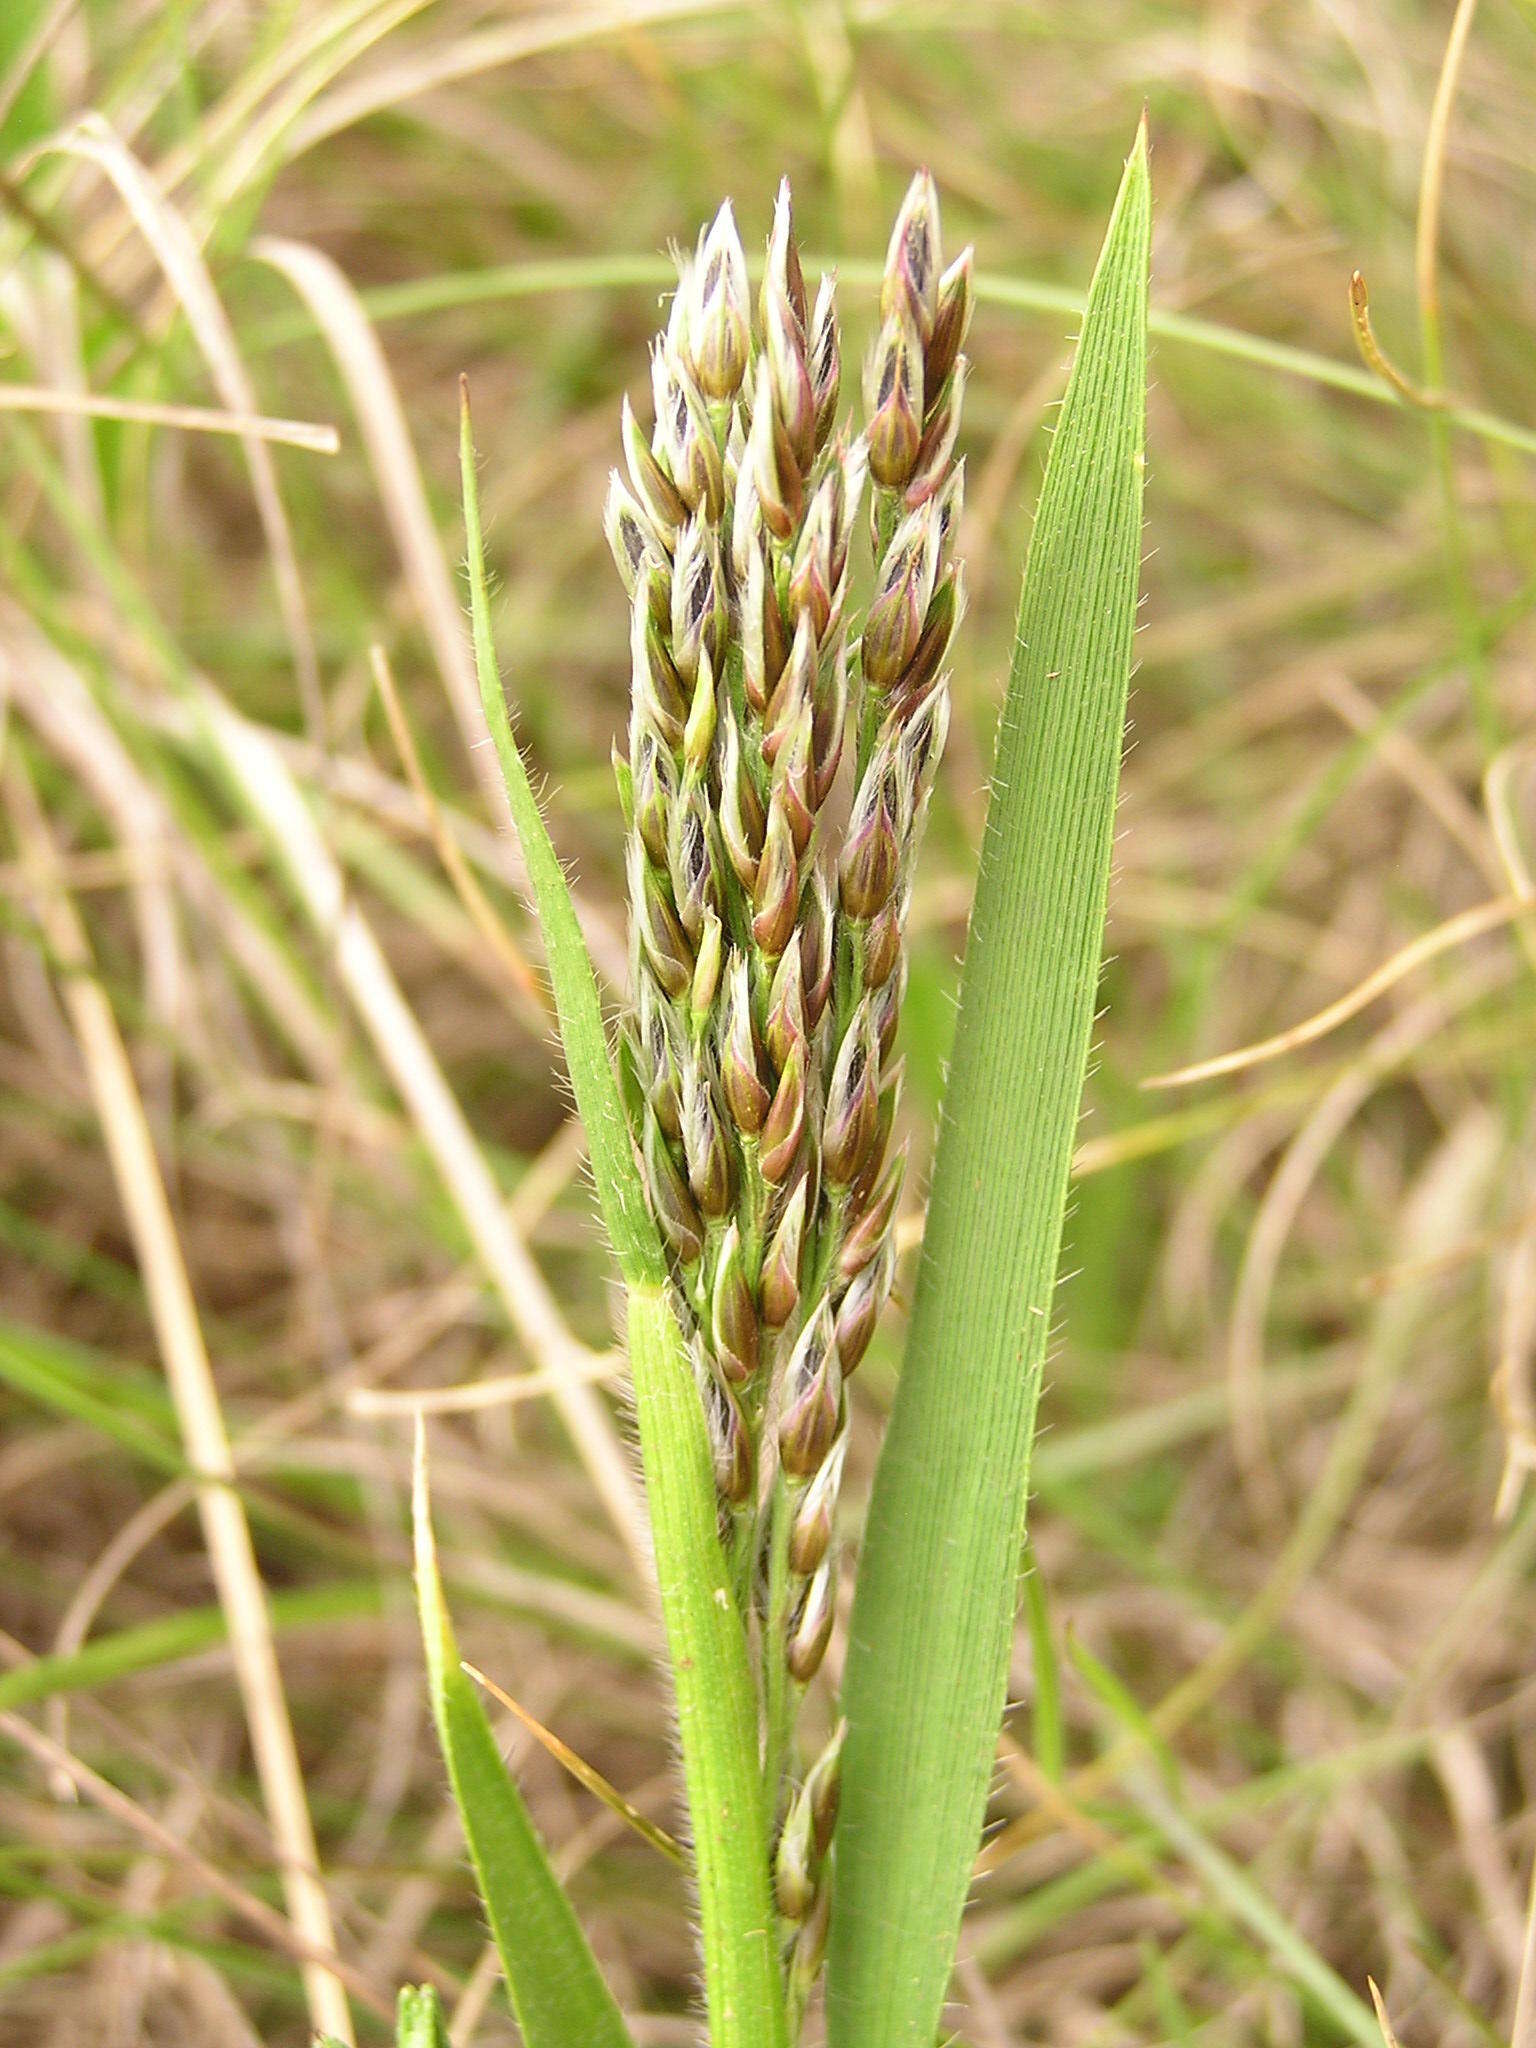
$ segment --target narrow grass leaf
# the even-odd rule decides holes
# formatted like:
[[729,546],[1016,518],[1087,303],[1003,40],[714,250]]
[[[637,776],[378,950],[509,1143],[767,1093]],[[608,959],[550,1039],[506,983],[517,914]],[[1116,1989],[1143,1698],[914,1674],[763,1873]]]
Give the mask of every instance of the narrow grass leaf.
[[[160,1671],[225,1643],[228,1635],[228,1618],[217,1604],[181,1609],[160,1619],[95,1638],[74,1652],[45,1654],[0,1673],[0,1713],[73,1692],[92,1692],[141,1672]],[[334,1637],[337,1623],[376,1615],[382,1606],[379,1585],[373,1579],[330,1583],[273,1594],[269,1607],[275,1635],[303,1628],[326,1627]]]
[[483,1901],[500,1956],[509,1992],[527,2048],[567,2048],[578,2040],[588,2048],[633,2048],[626,2027],[498,1749],[475,1687],[462,1669],[442,1589],[430,1520],[423,1431],[418,1430],[413,1498],[417,1592],[433,1714]]
[[1031,1551],[1027,1549],[1022,1577],[1026,1615],[1030,1634],[1034,1686],[1032,1725],[1034,1760],[1047,1778],[1057,1783],[1062,1777],[1065,1759],[1065,1735],[1061,1701],[1059,1669],[1055,1651],[1049,1606],[1038,1566]]
[[1172,1789],[1178,1785],[1179,1774],[1176,1760],[1169,1746],[1131,1692],[1112,1670],[1093,1654],[1075,1633],[1069,1630],[1067,1637],[1067,1650],[1075,1670],[1096,1699],[1103,1705],[1122,1728],[1132,1733],[1153,1759],[1165,1783]]
[[1375,2015],[1251,1879],[1245,1871],[1220,1849],[1146,1772],[1132,1772],[1125,1781],[1133,1801],[1156,1826],[1170,1848],[1177,1852],[1201,1878],[1209,1893],[1231,1920],[1257,1939],[1289,1977],[1357,2048],[1381,2048],[1381,2034]]
[[965,965],[957,1031],[905,1364],[872,1495],[849,1641],[844,1707],[849,1721],[828,1975],[831,2048],[926,2048],[936,2037],[983,1816],[1004,1692],[1026,1506],[1030,1453],[1098,975],[1140,562],[1149,192],[1144,131],[1128,163],[1088,299],[1076,360],[1050,453],[1026,574]]
[[672,1669],[694,1849],[712,2048],[782,2048],[785,2026],[758,1769],[757,1722],[745,1631],[718,1541],[712,1456],[691,1365],[667,1293],[663,1249],[644,1196],[610,1058],[594,972],[560,866],[512,731],[491,634],[473,444],[467,402],[462,415],[461,454],[473,636],[480,691],[533,890],[571,1083],[583,1122],[604,1220],[627,1287],[629,1351],[659,1589]]

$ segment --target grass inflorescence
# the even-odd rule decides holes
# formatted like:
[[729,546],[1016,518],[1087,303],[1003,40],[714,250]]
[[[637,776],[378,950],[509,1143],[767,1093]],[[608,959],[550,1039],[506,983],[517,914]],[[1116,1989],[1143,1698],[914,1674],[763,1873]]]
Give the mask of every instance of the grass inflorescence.
[[[612,478],[606,525],[631,602],[632,702],[628,756],[621,769],[628,837],[632,1009],[624,1046],[631,1115],[706,1405],[739,1600],[757,1611],[767,1813],[780,1820],[795,1695],[820,1669],[836,1612],[835,1517],[847,1438],[846,1383],[864,1357],[895,1274],[894,1228],[905,1159],[890,1147],[901,1083],[896,1050],[914,859],[948,725],[946,653],[962,607],[955,550],[964,468],[955,459],[970,309],[970,253],[943,267],[936,191],[926,175],[914,180],[892,234],[877,335],[865,375],[867,426],[855,437],[837,425],[842,369],[835,285],[825,277],[812,301],[803,277],[787,184],[780,189],[753,329],[745,259],[729,204],[700,237],[652,355],[655,425],[648,439],[624,403],[627,480]],[[780,1910],[807,1929],[796,1970],[808,1983],[825,1937],[824,1865],[835,1797],[837,1736],[786,1818],[775,1867]],[[860,628],[849,617],[853,554],[870,533],[875,587]]]

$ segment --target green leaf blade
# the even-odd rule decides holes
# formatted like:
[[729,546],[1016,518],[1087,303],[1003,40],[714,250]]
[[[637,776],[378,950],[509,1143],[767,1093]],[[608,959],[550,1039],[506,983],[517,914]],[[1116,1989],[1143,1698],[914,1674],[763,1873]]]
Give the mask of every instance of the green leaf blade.
[[1128,163],[1090,291],[1078,351],[1051,451],[1030,550],[967,951],[958,1023],[905,1364],[873,1491],[850,1633],[843,1707],[849,1721],[828,1969],[831,2048],[929,2048],[938,2028],[984,1810],[1004,1692],[1027,1495],[1029,1456],[1098,978],[1140,561],[1150,194],[1143,132]]
[[[633,2048],[631,2038],[501,1755],[475,1687],[462,1669],[442,1589],[430,1521],[423,1436],[418,1436],[414,1493],[414,1529],[418,1603],[434,1721],[511,1999],[527,2048],[568,2048],[576,2040],[595,2048]],[[431,2040],[419,2030],[413,2039]]]

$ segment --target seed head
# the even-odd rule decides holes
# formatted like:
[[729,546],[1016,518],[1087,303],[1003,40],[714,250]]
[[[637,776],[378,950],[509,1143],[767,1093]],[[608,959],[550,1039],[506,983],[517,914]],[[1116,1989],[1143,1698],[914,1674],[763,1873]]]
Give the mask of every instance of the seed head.
[[856,1213],[869,1203],[879,1177],[881,1166],[887,1154],[904,1078],[904,1059],[900,1058],[886,1063],[880,1086],[877,1136],[865,1166],[849,1191],[850,1213]]
[[[827,474],[813,496],[794,550],[787,588],[790,617],[798,623],[802,618],[808,622],[813,644],[819,643],[829,626],[847,554],[846,536],[842,533],[840,515],[841,475],[834,469]],[[842,560],[837,560],[840,543]]]
[[808,368],[803,321],[795,316],[785,296],[774,291],[766,296],[764,311],[764,352],[761,361],[767,377],[760,378],[758,404],[765,393],[772,407],[776,431],[781,436],[798,471],[803,475],[813,459],[815,448],[816,402]]
[[729,623],[729,613],[717,534],[704,518],[690,517],[680,530],[671,583],[671,649],[673,664],[682,680],[691,687],[697,676],[701,654],[708,652],[717,671],[723,657]]
[[802,901],[800,939],[801,974],[807,1027],[813,1032],[820,1025],[831,993],[834,974],[834,936],[835,916],[832,881],[825,868],[818,866],[813,872]]
[[879,989],[890,979],[902,954],[902,936],[906,904],[904,892],[896,890],[877,915],[864,925],[858,935],[862,942],[859,955],[863,985],[867,989]]
[[638,738],[634,770],[626,770],[630,776],[629,797],[630,826],[640,840],[652,863],[659,867],[666,864],[671,814],[677,795],[675,772],[670,755],[652,732],[643,731]]
[[852,919],[874,918],[889,900],[899,872],[900,849],[897,834],[898,797],[890,757],[878,753],[871,761],[855,801],[839,864],[839,893],[843,912]]
[[817,801],[817,779],[814,755],[814,718],[812,703],[806,698],[789,730],[786,743],[775,761],[776,774],[773,801],[781,803],[788,821],[799,874],[815,828]]
[[936,586],[924,618],[922,630],[901,674],[896,709],[899,715],[908,711],[937,675],[964,609],[963,571],[956,563]]
[[764,1042],[775,1067],[782,1071],[793,1048],[806,1049],[809,1032],[804,997],[802,952],[800,946],[791,946],[779,960],[770,989],[764,1029]]
[[[769,569],[767,550],[759,538],[747,549],[745,575],[737,574],[745,593],[742,605],[743,684],[749,707],[762,717],[783,672],[791,643]],[[754,489],[749,480],[743,483],[742,490]]]
[[696,1033],[703,1032],[712,1014],[723,964],[724,934],[721,920],[712,907],[705,912],[689,995],[689,1012]]
[[903,1145],[885,1165],[867,1203],[848,1232],[839,1259],[839,1274],[850,1282],[875,1259],[890,1234],[904,1181],[908,1149]]
[[787,428],[776,411],[774,373],[766,353],[758,358],[757,378],[747,456],[760,515],[775,540],[784,543],[793,537],[804,501],[803,478]]
[[692,948],[671,901],[668,886],[661,872],[650,863],[638,838],[631,841],[628,861],[631,914],[644,959],[659,988],[674,1001],[680,1000],[691,986],[694,964]]
[[725,852],[738,882],[745,891],[753,888],[763,847],[767,819],[747,764],[737,713],[728,693],[719,709],[720,830]]
[[810,321],[807,356],[816,414],[815,441],[818,450],[824,445],[834,421],[840,385],[841,369],[840,337],[836,311],[835,277],[823,276]]
[[785,1919],[797,1924],[807,1917],[815,1900],[817,1887],[813,1855],[813,1823],[811,1809],[802,1789],[791,1806],[780,1836],[774,1859],[774,1892],[779,1911]]
[[775,960],[784,952],[794,928],[799,893],[798,858],[793,831],[781,792],[776,790],[770,801],[763,850],[752,892],[752,933],[764,957]]
[[651,732],[669,754],[681,747],[689,700],[674,665],[665,628],[654,616],[645,589],[637,589],[631,606],[632,734]]
[[668,365],[674,398],[667,452],[677,491],[687,510],[705,518],[712,526],[719,523],[724,503],[724,474],[722,457],[704,397],[688,369],[674,361]]
[[[604,524],[631,604],[632,707],[620,777],[631,915],[632,1006],[621,1051],[621,1081],[704,1402],[719,1497],[748,1565],[761,1569],[758,1462],[775,1456],[790,1490],[788,1672],[804,1684],[823,1660],[835,1612],[836,1508],[847,1444],[845,1382],[864,1357],[891,1286],[904,1155],[889,1156],[902,1076],[896,1049],[913,860],[947,732],[947,652],[964,606],[957,542],[963,467],[955,456],[973,286],[969,252],[944,270],[933,181],[921,173],[908,191],[888,251],[861,434],[837,430],[841,353],[834,279],[824,278],[809,305],[786,185],[778,196],[754,334],[740,241],[728,203],[700,237],[652,355],[650,432],[626,400],[620,420],[625,474],[611,483]],[[803,1989],[826,1944],[825,1862],[835,1813],[838,1739],[809,1775],[777,1850],[775,1880],[783,1910],[801,1916],[789,1968]],[[874,534],[873,599],[859,628],[848,620],[856,535]]]
[[924,382],[930,396],[929,412],[906,492],[906,504],[918,505],[942,486],[950,473],[969,367],[962,356],[957,362],[946,384],[936,391],[932,384]]
[[832,1892],[830,1885],[820,1886],[810,1912],[796,1935],[790,1959],[789,1972],[795,1998],[802,2006],[809,1996],[823,1965],[829,1935]]
[[702,777],[708,765],[717,723],[717,701],[713,663],[707,644],[701,651],[688,718],[684,731],[682,750],[684,765],[697,777]]
[[804,1790],[813,1816],[813,1844],[818,1858],[824,1858],[830,1848],[840,1805],[842,1755],[848,1730],[847,1720],[839,1718],[831,1737],[807,1775]]
[[720,910],[721,887],[707,790],[698,782],[687,782],[671,813],[668,837],[668,871],[678,919],[692,954],[700,942],[708,914]]
[[941,527],[931,498],[904,519],[893,537],[881,567],[878,585],[866,620],[861,646],[864,675],[875,687],[888,691],[900,683],[921,639],[939,571]]
[[813,704],[817,673],[817,645],[814,627],[808,615],[803,612],[797,621],[789,651],[763,712],[764,728],[763,752],[770,765],[775,762],[802,709]]
[[907,980],[907,963],[899,951],[891,972],[870,997],[875,1025],[879,1056],[882,1064],[890,1055],[894,1047]]

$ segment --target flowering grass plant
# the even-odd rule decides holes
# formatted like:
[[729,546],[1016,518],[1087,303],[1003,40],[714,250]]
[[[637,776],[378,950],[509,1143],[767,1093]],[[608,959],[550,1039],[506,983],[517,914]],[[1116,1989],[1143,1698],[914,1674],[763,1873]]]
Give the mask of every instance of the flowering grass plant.
[[[806,1753],[797,1717],[836,1628],[847,1391],[893,1285],[904,1155],[894,1144],[905,924],[924,817],[944,751],[950,647],[962,614],[960,424],[972,282],[970,250],[945,265],[934,184],[915,178],[891,233],[858,433],[840,423],[841,348],[834,281],[804,282],[787,187],[779,194],[755,313],[731,206],[699,237],[652,355],[650,432],[626,400],[605,526],[631,605],[632,717],[618,777],[627,830],[631,985],[616,1058],[575,914],[512,733],[492,642],[468,410],[463,463],[474,636],[481,687],[542,925],[561,1034],[610,1240],[626,1287],[631,1370],[691,1821],[710,2039],[715,2048],[793,2048],[824,1966],[832,2048],[891,2048],[935,2039],[983,1815],[1014,1603],[1033,1427],[1098,970],[1140,553],[1148,192],[1144,135],[1131,155],[1094,280],[1040,501],[1021,602],[906,1361],[861,1543],[847,1664],[830,1740]],[[417,1486],[417,1576],[436,1718],[492,1927],[529,2048],[625,2042],[625,2026],[495,1748],[472,1682],[459,1664],[435,1566],[422,1457]],[[856,608],[857,553],[867,545],[871,595]]]

